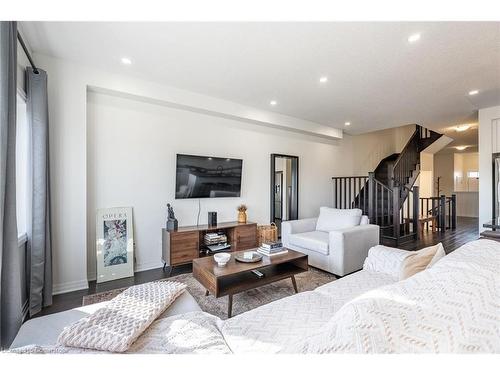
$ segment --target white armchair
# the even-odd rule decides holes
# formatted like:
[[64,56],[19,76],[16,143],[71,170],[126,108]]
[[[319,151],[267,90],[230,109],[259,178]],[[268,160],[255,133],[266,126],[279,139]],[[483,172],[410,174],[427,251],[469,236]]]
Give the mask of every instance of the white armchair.
[[346,210],[339,210],[323,207],[320,211],[320,217],[282,222],[281,232],[283,245],[288,248],[299,251],[308,255],[310,265],[329,272],[339,276],[343,276],[361,269],[371,247],[379,245],[379,226],[370,224],[367,217],[363,215],[360,209]]

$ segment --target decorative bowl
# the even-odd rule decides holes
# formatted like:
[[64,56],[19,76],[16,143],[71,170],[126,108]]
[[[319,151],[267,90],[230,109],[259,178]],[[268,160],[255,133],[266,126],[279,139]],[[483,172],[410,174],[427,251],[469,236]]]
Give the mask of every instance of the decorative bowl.
[[218,265],[219,267],[223,267],[227,264],[231,257],[231,255],[227,253],[218,253],[214,255],[214,259]]

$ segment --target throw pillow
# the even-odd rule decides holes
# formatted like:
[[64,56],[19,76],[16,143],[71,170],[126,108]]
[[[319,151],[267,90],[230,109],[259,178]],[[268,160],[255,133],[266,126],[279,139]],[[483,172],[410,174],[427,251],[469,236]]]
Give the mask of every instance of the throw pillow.
[[446,256],[446,253],[442,244],[440,242],[439,244],[435,246],[438,246],[436,253],[429,264],[426,268],[430,268],[438,261],[445,256]]
[[[400,280],[406,279],[424,270],[429,267],[434,258],[438,253],[441,254],[445,252],[441,243],[425,248],[415,252],[406,258],[403,263],[400,274]],[[439,255],[435,262],[441,257]],[[442,252],[439,250],[442,249]]]
[[396,248],[381,245],[377,245],[369,249],[368,255],[364,262],[363,269],[367,271],[386,274],[393,278],[395,281],[399,279],[404,261],[408,257],[413,255],[413,252]]
[[321,231],[328,232],[347,228],[357,226],[360,224],[362,213],[361,209],[335,209],[327,207],[320,207],[320,214],[317,221],[316,230]]

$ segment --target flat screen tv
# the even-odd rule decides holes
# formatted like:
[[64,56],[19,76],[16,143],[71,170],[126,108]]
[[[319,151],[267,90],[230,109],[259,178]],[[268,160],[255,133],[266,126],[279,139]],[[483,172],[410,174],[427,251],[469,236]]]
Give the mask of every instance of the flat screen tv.
[[199,198],[236,197],[240,197],[242,169],[242,160],[238,159],[177,154],[176,177],[176,199]]

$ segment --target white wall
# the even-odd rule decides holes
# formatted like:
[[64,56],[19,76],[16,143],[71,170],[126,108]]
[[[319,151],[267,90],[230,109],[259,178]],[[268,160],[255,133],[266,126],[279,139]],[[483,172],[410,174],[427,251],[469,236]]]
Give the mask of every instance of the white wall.
[[479,109],[479,173],[480,177],[479,190],[479,230],[484,231],[482,224],[490,220],[492,216],[492,153],[500,152],[500,106]]
[[478,153],[454,153],[454,190],[461,192],[467,191],[468,192],[477,192],[479,189],[479,182],[477,178],[468,178],[468,172],[475,171],[477,172],[479,169]]
[[396,128],[383,130],[364,134],[356,136],[350,136],[344,135],[343,143],[351,142],[350,153],[352,161],[353,175],[365,175],[374,170],[382,159],[392,154],[401,152],[411,135],[416,128],[412,125]]
[[[50,156],[52,203],[54,294],[87,288],[89,276],[93,274],[93,259],[87,255],[93,251],[94,209],[98,207],[129,205],[135,207],[137,259],[139,269],[159,266],[159,231],[165,220],[165,204],[173,199],[172,155],[178,152],[238,156],[244,159],[244,182],[241,199],[220,199],[203,202],[202,211],[215,210],[219,212],[219,220],[233,220],[236,216],[235,208],[240,201],[249,204],[249,220],[267,223],[269,210],[269,154],[273,152],[298,155],[300,159],[299,217],[315,216],[320,205],[331,203],[331,176],[364,174],[375,167],[379,160],[393,152],[398,152],[405,130],[384,131],[383,140],[378,133],[355,137],[347,136],[341,141],[332,139],[340,135],[337,130],[274,113],[267,112],[125,76],[117,75],[42,55],[35,55],[37,64],[49,74]],[[181,225],[194,223],[197,201],[174,201]],[[105,159],[117,151],[125,163],[116,165],[105,173]],[[202,213],[201,220],[206,221],[206,214]],[[90,122],[87,128],[87,109]]]
[[420,197],[429,197],[434,196],[434,154],[431,153],[421,152],[420,157],[420,174],[416,184],[420,187],[419,194]]
[[350,170],[340,160],[345,151],[336,141],[325,143],[316,139],[281,131],[260,129],[256,131],[254,126],[231,120],[98,93],[88,93],[87,141],[87,168],[88,188],[87,193],[89,278],[95,279],[95,232],[95,209],[107,207],[132,206],[134,210],[134,231],[136,247],[136,270],[161,267],[161,231],[166,219],[166,202],[172,203],[180,225],[196,225],[199,199],[175,200],[175,156],[180,153],[237,158],[243,159],[242,189],[240,198],[201,199],[200,224],[207,223],[207,211],[217,211],[219,221],[235,221],[237,217],[237,206],[243,202],[248,206],[248,220],[260,223],[269,223],[269,178],[270,154],[274,152],[299,156],[299,217],[311,217],[317,215],[320,205],[332,205],[331,176],[336,173],[346,173]]
[[453,193],[454,189],[454,178],[453,174],[454,170],[454,153],[438,153],[434,155],[434,180],[437,184],[437,178],[441,176],[440,183],[440,190],[439,194],[436,190],[436,195],[443,195],[449,196]]

